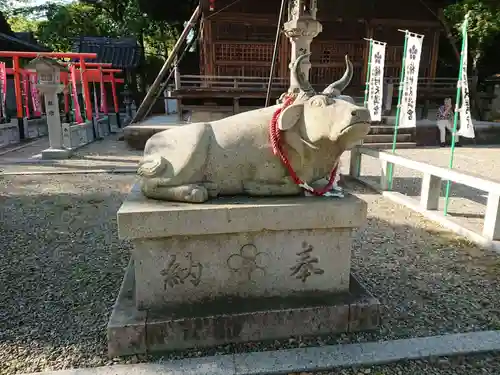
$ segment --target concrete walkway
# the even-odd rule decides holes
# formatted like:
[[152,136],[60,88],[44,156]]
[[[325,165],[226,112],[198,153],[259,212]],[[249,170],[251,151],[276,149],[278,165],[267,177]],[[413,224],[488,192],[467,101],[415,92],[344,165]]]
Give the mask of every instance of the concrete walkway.
[[68,370],[38,373],[46,375],[266,375],[322,371],[335,368],[366,366],[424,358],[476,354],[500,350],[500,331],[477,332],[379,342],[304,348],[263,352],[248,353],[178,360],[162,363],[108,366],[95,368]]
[[26,174],[71,173],[110,172],[124,172],[135,173],[136,166],[141,157],[141,151],[128,150],[124,142],[118,141],[119,135],[114,135],[102,140],[94,142],[77,150],[71,158],[66,160],[41,160],[41,151],[48,148],[48,139],[43,138],[39,140],[0,154],[0,175]]

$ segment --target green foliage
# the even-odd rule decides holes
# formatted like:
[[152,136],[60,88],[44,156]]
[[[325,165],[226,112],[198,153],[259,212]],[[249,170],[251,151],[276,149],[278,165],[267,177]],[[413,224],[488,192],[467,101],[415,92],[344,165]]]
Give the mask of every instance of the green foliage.
[[[131,35],[137,37],[143,45],[146,55],[155,56],[166,56],[168,50],[173,44],[179,35],[178,27],[176,27],[180,21],[176,22],[169,22],[162,20],[157,20],[144,12],[139,5],[141,1],[135,0],[80,0],[84,3],[98,9],[116,24],[118,34],[124,36]],[[162,12],[160,7],[157,12]],[[182,5],[185,1],[189,2],[188,0],[183,0]],[[179,7],[183,10],[183,5]]]
[[30,31],[36,33],[39,25],[39,21],[32,19],[26,17],[21,15],[16,15],[8,18],[8,23],[10,27],[13,32],[26,32]]
[[463,0],[449,6],[445,10],[445,16],[453,26],[457,37],[461,38],[460,31],[466,14],[470,12],[468,29],[469,45],[469,49],[471,53],[474,68],[484,55],[483,51],[494,43],[500,34],[500,5],[498,0]]
[[54,50],[66,52],[71,50],[72,39],[81,36],[103,36],[114,37],[118,35],[116,24],[105,15],[98,9],[90,5],[74,2],[67,5],[60,5],[52,4],[47,8],[46,19],[38,23],[36,34],[40,42],[45,45]]

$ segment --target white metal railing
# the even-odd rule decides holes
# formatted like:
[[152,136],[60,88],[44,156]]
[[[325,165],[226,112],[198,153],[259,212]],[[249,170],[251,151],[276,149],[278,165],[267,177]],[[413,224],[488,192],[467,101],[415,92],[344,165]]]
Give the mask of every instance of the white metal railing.
[[420,199],[418,204],[421,209],[433,211],[437,211],[438,209],[441,192],[441,182],[445,180],[471,187],[481,191],[487,192],[487,201],[482,234],[484,238],[491,241],[496,240],[500,240],[500,183],[486,179],[482,177],[464,173],[456,170],[436,166],[416,161],[390,153],[371,148],[360,146],[356,146],[351,151],[349,176],[360,179],[362,155],[370,156],[380,161],[381,174],[380,175],[380,190],[384,191],[388,191],[389,171],[394,170],[394,165],[402,166],[422,173],[422,181]]

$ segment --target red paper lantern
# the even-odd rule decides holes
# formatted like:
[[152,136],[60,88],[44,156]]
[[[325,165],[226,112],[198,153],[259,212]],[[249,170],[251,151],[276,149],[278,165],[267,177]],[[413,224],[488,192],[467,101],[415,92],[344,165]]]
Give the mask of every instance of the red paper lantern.
[[215,9],[215,0],[210,0],[210,4],[209,9],[210,11],[214,11]]

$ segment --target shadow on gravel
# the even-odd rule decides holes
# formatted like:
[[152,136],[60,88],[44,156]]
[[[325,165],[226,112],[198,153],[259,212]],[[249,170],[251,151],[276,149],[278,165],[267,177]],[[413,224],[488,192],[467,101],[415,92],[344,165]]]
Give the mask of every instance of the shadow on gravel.
[[[0,204],[1,208],[0,235],[2,241],[0,259],[0,373],[7,374],[87,366],[96,366],[127,361],[139,361],[152,359],[146,356],[110,361],[106,356],[106,324],[128,262],[131,245],[117,238],[116,213],[128,190],[133,179],[124,176],[108,177],[98,176],[92,177],[26,177],[0,181]],[[165,358],[256,350],[261,350],[429,335],[441,333],[500,328],[500,287],[499,282],[500,262],[498,257],[444,232],[431,231],[404,223],[396,224],[388,218],[377,217],[376,204],[370,203],[372,209],[367,225],[356,232],[353,248],[353,270],[383,303],[383,323],[377,332],[323,337],[286,339],[282,341],[227,346],[206,350],[199,349],[169,354]]]

